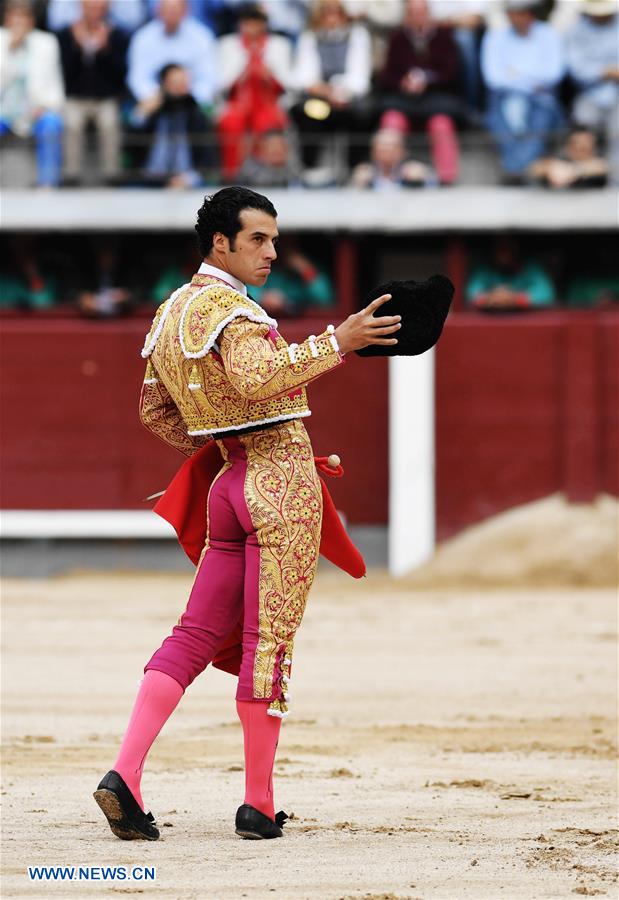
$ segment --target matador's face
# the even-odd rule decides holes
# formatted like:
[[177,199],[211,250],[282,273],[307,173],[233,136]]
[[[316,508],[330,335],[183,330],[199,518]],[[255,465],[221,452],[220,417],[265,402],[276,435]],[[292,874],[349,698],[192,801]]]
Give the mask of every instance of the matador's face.
[[227,270],[244,283],[253,286],[263,286],[268,278],[273,263],[277,257],[276,245],[279,235],[276,219],[261,210],[247,209],[241,212],[239,217],[242,227],[231,244],[226,237],[224,253]]

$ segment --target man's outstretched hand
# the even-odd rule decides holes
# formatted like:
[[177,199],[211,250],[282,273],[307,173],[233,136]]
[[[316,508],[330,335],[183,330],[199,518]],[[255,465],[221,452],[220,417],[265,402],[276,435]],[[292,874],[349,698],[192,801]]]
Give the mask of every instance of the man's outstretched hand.
[[401,325],[401,315],[392,316],[374,317],[374,312],[382,305],[391,299],[391,294],[384,294],[371,302],[368,306],[356,313],[351,315],[335,329],[335,335],[341,353],[361,349],[371,344],[380,345],[392,345],[397,344],[397,339],[386,337],[400,329]]

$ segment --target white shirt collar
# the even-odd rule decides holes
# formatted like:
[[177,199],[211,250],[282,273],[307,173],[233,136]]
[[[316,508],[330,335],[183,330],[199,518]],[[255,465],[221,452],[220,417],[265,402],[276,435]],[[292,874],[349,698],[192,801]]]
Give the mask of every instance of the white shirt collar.
[[209,275],[224,281],[231,286],[244,295],[247,296],[247,290],[246,285],[234,276],[227,272],[216,267],[203,262],[198,270],[198,274]]

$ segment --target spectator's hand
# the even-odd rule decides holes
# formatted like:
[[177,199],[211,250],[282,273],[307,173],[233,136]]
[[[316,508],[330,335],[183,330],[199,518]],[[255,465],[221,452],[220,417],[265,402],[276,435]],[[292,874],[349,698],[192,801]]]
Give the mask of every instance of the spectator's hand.
[[30,113],[32,121],[36,121],[44,114],[45,110],[44,106],[36,106],[31,109]]
[[501,308],[512,307],[516,305],[516,293],[510,288],[504,285],[500,285],[479,297],[478,305],[488,308]]
[[192,186],[191,179],[184,173],[177,173],[168,180],[166,187],[175,190],[183,190]]
[[287,311],[285,294],[278,290],[265,290],[261,296],[260,305],[270,314],[276,315],[285,313]]
[[371,345],[396,345],[398,339],[387,337],[401,328],[401,316],[392,316],[374,317],[374,312],[391,298],[391,294],[385,294],[372,301],[368,306],[357,313],[351,315],[335,329],[335,336],[342,354]]
[[332,96],[332,88],[326,83],[322,82],[318,82],[309,87],[307,91],[308,94],[314,96],[330,101]]
[[298,251],[290,251],[284,258],[285,264],[296,272],[302,277],[309,269],[314,270],[315,268],[307,257]]
[[611,66],[606,69],[603,74],[604,78],[614,81],[619,81],[619,66]]
[[403,163],[401,170],[402,182],[405,184],[418,184],[423,183],[427,180],[429,173],[428,167],[424,165],[424,164],[414,160],[408,160]]
[[419,69],[411,69],[401,81],[401,90],[405,93],[413,95],[419,95],[425,92],[428,82],[423,70]]
[[371,163],[359,163],[354,169],[352,173],[351,182],[354,187],[361,189],[365,189],[371,186],[373,175],[373,169]]
[[552,187],[559,188],[568,187],[573,183],[577,176],[574,165],[561,159],[552,159],[547,162],[546,175],[548,182]]
[[138,116],[145,119],[154,114],[161,106],[163,102],[163,95],[159,90],[156,93],[138,103],[136,110]]
[[342,109],[346,108],[349,104],[349,97],[344,95],[340,93],[332,92],[330,99],[331,106],[337,109]]

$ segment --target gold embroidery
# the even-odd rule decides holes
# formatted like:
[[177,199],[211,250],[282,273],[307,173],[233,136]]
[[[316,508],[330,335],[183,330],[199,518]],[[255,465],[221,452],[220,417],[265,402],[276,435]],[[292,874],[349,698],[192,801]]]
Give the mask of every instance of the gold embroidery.
[[149,360],[140,398],[139,414],[142,424],[159,438],[185,455],[190,456],[208,441],[209,437],[197,436],[189,436],[180,411],[172,399],[165,385],[158,376],[151,361]]
[[[304,384],[341,363],[341,355],[331,346],[328,331],[315,340],[320,356],[313,358],[307,341],[297,347],[294,354],[296,361],[291,363],[286,340],[268,324],[264,310],[257,304],[220,282],[207,276],[195,275],[187,289],[181,290],[170,305],[148,363],[150,372],[154,369],[167,394],[180,413],[174,427],[186,431],[182,451],[189,455],[196,447],[190,439],[258,423],[276,422],[310,415]],[[157,312],[147,340],[151,342],[161,321],[163,305]],[[227,321],[234,312],[248,310],[254,322],[244,315]],[[214,286],[206,293],[196,297],[199,291],[210,285]],[[205,350],[215,335],[212,351]],[[187,358],[182,347],[194,356]]]
[[[275,686],[279,694],[269,707],[279,713],[286,712],[284,695],[292,656],[294,637],[304,613],[307,598],[317,567],[322,516],[322,493],[307,432],[301,422],[294,421],[263,432],[257,432],[240,438],[247,452],[247,468],[245,482],[245,497],[260,547],[259,604],[259,639],[254,663],[253,688],[255,698],[271,698]],[[280,680],[275,685],[276,667],[280,670]]]
[[324,333],[314,341],[317,352],[316,358],[311,352],[309,340],[297,345],[295,352],[295,361],[291,362],[287,346],[273,348],[266,339],[269,331],[267,326],[255,324],[245,319],[239,318],[228,325],[223,334],[221,344],[221,353],[230,382],[242,397],[256,401],[281,398],[283,394],[294,391],[300,384],[304,385],[340,363],[340,357],[330,344],[328,331]]

